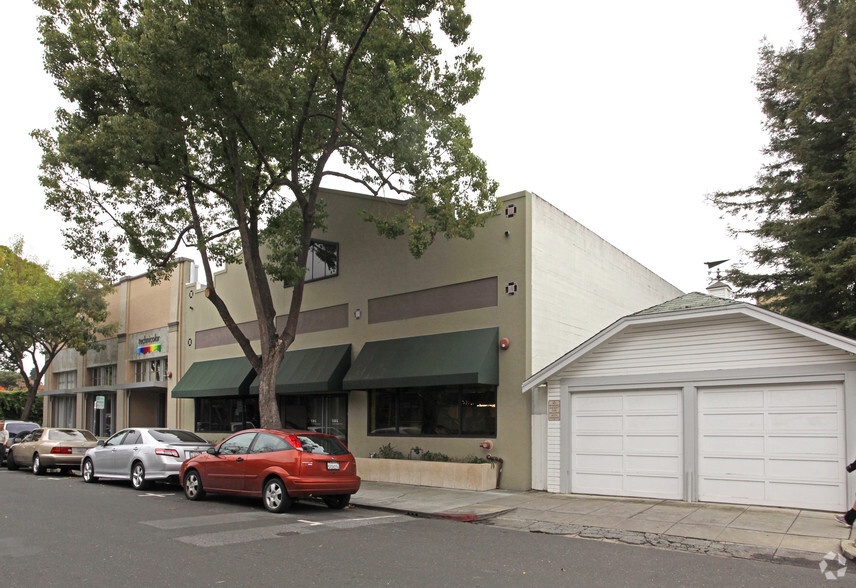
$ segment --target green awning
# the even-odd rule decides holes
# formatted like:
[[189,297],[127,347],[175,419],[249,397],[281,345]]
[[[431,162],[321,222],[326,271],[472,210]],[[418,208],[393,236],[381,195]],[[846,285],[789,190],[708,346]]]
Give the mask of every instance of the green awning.
[[[342,385],[343,378],[351,364],[351,344],[328,347],[287,351],[277,373],[275,390],[277,394],[297,394],[316,393],[343,390]],[[250,387],[250,393],[258,395],[259,391],[259,383],[257,378]]]
[[498,354],[498,328],[483,329],[371,342],[365,344],[343,382],[346,390],[477,384],[499,385]]
[[198,362],[193,363],[186,373],[179,381],[173,389],[171,394],[173,398],[189,398],[223,396],[235,396],[248,393],[250,382],[254,379],[256,374],[248,359],[244,356],[232,358]]

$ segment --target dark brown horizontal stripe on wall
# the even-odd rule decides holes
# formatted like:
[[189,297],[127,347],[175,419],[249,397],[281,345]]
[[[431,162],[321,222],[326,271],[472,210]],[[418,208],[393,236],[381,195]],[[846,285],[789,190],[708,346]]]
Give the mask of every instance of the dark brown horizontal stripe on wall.
[[368,300],[368,322],[372,324],[425,316],[429,316],[496,306],[498,302],[497,277],[483,279],[372,299]]
[[[348,327],[348,304],[340,305],[305,311],[300,313],[298,324],[297,333],[300,334],[344,328]],[[234,344],[234,339],[228,329],[224,326],[215,328],[197,331],[195,337],[195,349],[201,349],[225,345]],[[241,330],[251,341],[259,339],[259,329],[256,321],[248,321],[238,325]],[[284,326],[287,319],[286,315],[277,316],[276,323],[277,329],[281,330]]]

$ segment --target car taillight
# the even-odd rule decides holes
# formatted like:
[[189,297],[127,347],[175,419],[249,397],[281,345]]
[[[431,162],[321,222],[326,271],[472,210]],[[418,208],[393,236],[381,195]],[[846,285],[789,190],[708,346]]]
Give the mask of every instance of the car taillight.
[[154,452],[158,455],[170,456],[172,457],[179,458],[179,454],[177,450],[173,449],[163,448],[156,448]]
[[302,444],[296,435],[292,434],[286,437],[286,439],[294,448],[299,450],[303,450]]
[[73,450],[69,447],[53,447],[50,452],[52,454],[71,454]]

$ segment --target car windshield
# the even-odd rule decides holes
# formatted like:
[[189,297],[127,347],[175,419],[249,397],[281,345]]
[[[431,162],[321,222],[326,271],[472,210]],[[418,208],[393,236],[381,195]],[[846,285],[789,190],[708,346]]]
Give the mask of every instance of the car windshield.
[[23,432],[28,432],[38,427],[38,425],[33,423],[7,423],[5,429],[13,436],[18,433]]
[[335,437],[323,435],[305,434],[298,434],[297,437],[301,444],[304,452],[313,454],[332,455],[345,455],[349,453],[346,447]]
[[191,432],[183,430],[154,429],[149,431],[150,435],[157,441],[167,443],[201,443],[205,444],[209,443],[202,438]]
[[85,430],[65,429],[55,429],[48,431],[47,439],[54,441],[79,441],[83,440],[90,441],[97,441],[96,437],[90,432]]

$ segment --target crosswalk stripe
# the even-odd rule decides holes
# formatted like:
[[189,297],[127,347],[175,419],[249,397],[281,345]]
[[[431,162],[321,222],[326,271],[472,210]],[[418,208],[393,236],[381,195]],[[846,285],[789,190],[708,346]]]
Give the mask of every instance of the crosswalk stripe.
[[328,530],[353,528],[410,521],[414,519],[400,515],[386,515],[386,516],[331,520],[320,523],[307,521],[268,526],[256,528],[191,535],[176,538],[177,541],[201,547],[216,547],[249,542],[274,539],[294,535],[304,535]]

